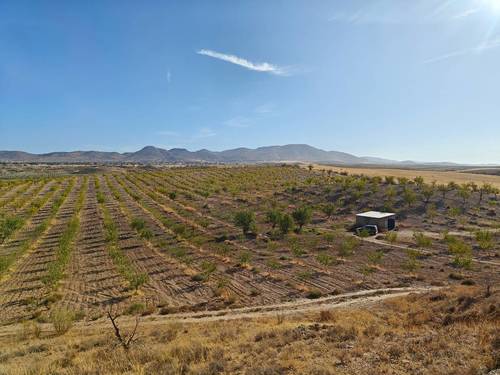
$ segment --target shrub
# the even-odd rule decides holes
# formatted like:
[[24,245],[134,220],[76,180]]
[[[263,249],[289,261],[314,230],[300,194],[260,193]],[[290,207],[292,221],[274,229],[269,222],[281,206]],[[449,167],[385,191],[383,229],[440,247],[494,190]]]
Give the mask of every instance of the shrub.
[[416,199],[416,195],[413,190],[412,190],[409,188],[405,188],[403,191],[403,198],[406,204],[410,207],[415,203]]
[[334,214],[336,209],[335,205],[331,203],[327,203],[321,207],[322,212],[327,216],[327,219],[330,219],[333,214]]
[[271,224],[273,229],[278,225],[281,219],[282,215],[282,214],[279,210],[275,209],[274,209],[267,211],[266,216],[267,222]]
[[292,212],[292,216],[294,220],[298,225],[298,232],[301,232],[303,226],[309,223],[311,219],[312,215],[312,211],[310,207],[304,206],[303,207],[297,208]]
[[319,254],[316,257],[317,261],[321,264],[328,266],[334,263],[335,259],[330,255],[324,252]]
[[458,267],[465,268],[470,268],[472,261],[472,247],[464,242],[457,239],[448,243],[450,253],[454,254],[453,264]]
[[302,280],[307,280],[312,278],[313,276],[313,272],[310,270],[305,270],[297,273],[297,277]]
[[137,291],[140,287],[148,281],[148,275],[144,273],[134,273],[134,274],[128,277],[128,279],[132,288]]
[[151,240],[153,237],[154,236],[152,231],[151,230],[146,228],[147,229],[143,229],[140,233],[140,236],[145,239],[147,240]]
[[6,238],[7,238],[15,231],[20,228],[23,224],[23,219],[22,219],[18,217],[11,216],[9,216],[5,218],[0,218],[0,243],[4,242]]
[[417,270],[420,266],[418,259],[417,259],[420,253],[416,250],[408,249],[406,253],[407,253],[407,259],[404,264],[403,268],[409,271],[413,271]]
[[382,250],[378,250],[370,253],[368,253],[368,260],[373,264],[379,264],[382,260],[384,256],[384,252]]
[[385,176],[385,183],[391,185],[393,185],[395,182],[395,177],[393,176]]
[[146,308],[144,304],[140,303],[133,303],[127,308],[126,313],[126,314],[133,315],[141,314]]
[[52,311],[50,315],[50,320],[53,325],[54,329],[59,336],[65,333],[72,327],[75,317],[73,312],[65,308],[57,308]]
[[283,266],[280,263],[275,260],[271,259],[266,262],[266,265],[272,269],[279,269]]
[[386,233],[385,238],[389,243],[393,244],[397,242],[397,238],[398,236],[397,232],[391,231]]
[[346,237],[342,242],[340,246],[339,254],[342,256],[347,256],[351,255],[356,247],[359,246],[359,240],[354,237]]
[[168,193],[168,197],[172,200],[175,200],[177,196],[177,192],[175,191],[170,192]]
[[206,280],[205,274],[204,276],[202,273],[199,273],[197,274],[192,275],[191,279],[192,281],[201,282]]
[[414,232],[413,235],[413,237],[418,247],[425,248],[427,248],[431,246],[432,242],[431,238],[430,238],[426,236],[421,232]]
[[213,263],[208,261],[204,261],[201,263],[201,267],[203,271],[203,272],[207,277],[211,274],[216,270],[216,265]]
[[101,204],[105,202],[105,198],[104,194],[100,191],[98,192],[97,193],[97,201],[100,205]]
[[294,256],[299,257],[305,254],[306,252],[298,243],[294,242],[291,245],[291,251]]
[[241,265],[248,264],[250,263],[252,256],[250,252],[246,251],[240,254],[239,261]]
[[478,242],[480,248],[484,250],[490,249],[494,246],[493,239],[493,233],[489,231],[485,230],[483,231],[477,231],[475,234],[476,241]]
[[331,232],[328,232],[323,235],[323,236],[326,242],[329,243],[333,243],[335,239],[335,234]]
[[308,292],[306,296],[309,299],[317,299],[321,297],[322,295],[321,291],[317,290],[312,290]]
[[244,235],[245,234],[246,235],[255,225],[255,216],[253,212],[249,211],[240,211],[235,214],[234,219],[234,224],[242,229]]
[[368,229],[364,228],[362,229],[358,232],[358,236],[362,238],[366,238],[370,236],[370,231]]
[[294,221],[292,217],[288,214],[283,214],[279,221],[279,225],[280,231],[282,235],[286,235],[288,233],[293,229],[294,225]]
[[133,218],[131,222],[131,227],[135,230],[139,232],[145,228],[145,222],[143,219],[139,218]]
[[175,224],[172,229],[174,233],[178,236],[184,236],[187,230],[187,227],[183,224]]

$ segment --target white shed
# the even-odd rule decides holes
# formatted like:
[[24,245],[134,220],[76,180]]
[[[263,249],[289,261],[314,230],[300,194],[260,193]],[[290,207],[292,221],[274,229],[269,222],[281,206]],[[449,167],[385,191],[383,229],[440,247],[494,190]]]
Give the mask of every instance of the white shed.
[[360,214],[356,214],[356,226],[359,227],[366,225],[377,225],[379,231],[384,231],[391,230],[395,229],[396,224],[395,219],[396,215],[395,213],[372,211],[368,211]]

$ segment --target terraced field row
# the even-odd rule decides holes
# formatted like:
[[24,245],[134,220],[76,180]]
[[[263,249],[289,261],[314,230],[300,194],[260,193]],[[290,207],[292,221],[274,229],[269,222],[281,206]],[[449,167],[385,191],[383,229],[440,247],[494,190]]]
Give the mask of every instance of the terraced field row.
[[[44,218],[40,217],[36,219],[43,221],[34,229],[35,237],[30,237],[29,244],[22,247],[23,253],[15,252],[16,256],[12,266],[3,277],[0,286],[0,309],[4,320],[14,319],[18,320],[31,317],[50,305],[53,290],[51,284],[52,279],[50,273],[51,266],[57,259],[57,251],[72,219],[74,217],[77,206],[78,197],[82,188],[83,178],[69,184],[60,197],[60,205],[55,205],[56,209],[49,214]],[[43,215],[47,215],[45,211]]]

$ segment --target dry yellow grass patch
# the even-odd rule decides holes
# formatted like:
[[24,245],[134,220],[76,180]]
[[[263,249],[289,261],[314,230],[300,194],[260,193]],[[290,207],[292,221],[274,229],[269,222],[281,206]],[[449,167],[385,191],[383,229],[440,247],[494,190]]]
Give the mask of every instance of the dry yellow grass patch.
[[451,171],[419,170],[387,168],[342,167],[322,165],[315,165],[315,169],[319,169],[332,170],[336,172],[346,172],[350,174],[361,174],[372,177],[376,176],[383,177],[387,176],[402,177],[413,179],[418,176],[424,177],[425,182],[429,183],[435,181],[438,183],[445,183],[454,182],[459,184],[473,182],[479,185],[486,183],[488,183],[500,189],[500,176],[486,175],[471,173]]
[[194,323],[190,324],[171,323],[150,326],[145,322],[139,329],[140,340],[127,352],[117,345],[110,328],[106,331],[75,327],[63,336],[36,338],[31,331],[22,331],[15,337],[0,339],[0,374],[245,374],[469,374],[486,373],[500,365],[499,304],[499,291],[486,296],[483,287],[463,287],[450,291],[440,291],[388,300],[382,303],[361,308],[340,309],[295,316],[278,316],[264,319]]

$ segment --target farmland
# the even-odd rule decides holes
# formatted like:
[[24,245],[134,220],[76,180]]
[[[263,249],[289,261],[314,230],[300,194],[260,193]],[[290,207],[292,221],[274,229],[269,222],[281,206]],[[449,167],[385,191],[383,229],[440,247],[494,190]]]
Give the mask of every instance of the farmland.
[[423,169],[416,167],[412,169],[406,169],[402,167],[395,167],[391,168],[385,167],[366,167],[318,165],[315,168],[322,169],[327,169],[338,173],[345,172],[352,174],[363,174],[372,177],[376,176],[383,177],[390,175],[395,177],[399,177],[413,179],[418,176],[423,177],[426,183],[430,183],[434,182],[447,184],[451,182],[460,184],[465,183],[473,183],[481,185],[487,183],[500,189],[500,178],[498,168],[478,168],[474,169],[454,168],[450,167],[446,168],[437,166],[433,168]]
[[[126,168],[84,175],[4,180],[0,189],[0,208],[5,228],[0,249],[0,306],[3,324],[29,319],[48,320],[52,311],[62,309],[76,311],[79,319],[97,319],[111,308],[123,313],[135,305],[154,314],[262,305],[369,289],[457,284],[464,282],[494,285],[498,280],[499,229],[497,191],[492,186],[462,185],[433,185],[417,180],[344,175],[289,166],[243,167]],[[399,231],[395,235],[364,239],[352,236],[349,230],[353,223],[353,214],[367,209],[394,210],[399,216]],[[247,229],[234,219],[238,214],[249,221]]]
[[[296,314],[358,298],[369,300],[380,294],[452,288],[468,295],[474,290],[494,292],[500,280],[500,233],[498,189],[490,184],[431,183],[419,177],[371,176],[287,165],[203,167],[104,167],[84,173],[61,173],[51,176],[40,173],[0,180],[0,322],[5,336],[28,324],[50,331],[57,328],[62,315],[84,327],[107,326],[106,314],[111,312],[117,316],[150,316],[155,321],[181,318],[216,320],[232,311],[235,319],[254,316],[265,318],[284,310]],[[397,212],[398,231],[367,237],[353,235],[354,214],[369,210]]]

